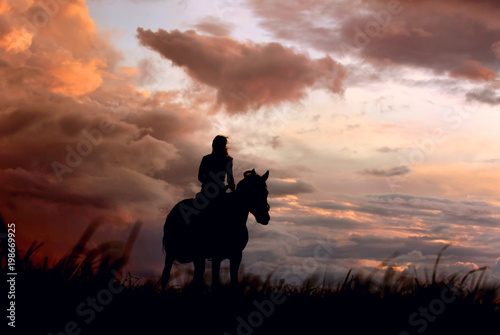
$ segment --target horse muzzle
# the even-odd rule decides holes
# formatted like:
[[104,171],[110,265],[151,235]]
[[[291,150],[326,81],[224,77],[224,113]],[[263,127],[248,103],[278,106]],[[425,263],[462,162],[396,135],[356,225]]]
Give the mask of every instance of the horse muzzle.
[[264,214],[256,216],[256,221],[261,224],[263,225],[267,225],[268,224],[270,220],[270,216],[268,212],[267,212]]

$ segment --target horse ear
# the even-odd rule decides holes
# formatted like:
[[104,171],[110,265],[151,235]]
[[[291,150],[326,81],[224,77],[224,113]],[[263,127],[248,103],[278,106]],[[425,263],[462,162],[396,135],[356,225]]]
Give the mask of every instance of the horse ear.
[[256,172],[254,168],[253,170],[244,172],[244,178],[246,178],[250,176],[255,176],[256,174]]
[[269,169],[262,177],[263,181],[266,181],[268,179],[269,175]]

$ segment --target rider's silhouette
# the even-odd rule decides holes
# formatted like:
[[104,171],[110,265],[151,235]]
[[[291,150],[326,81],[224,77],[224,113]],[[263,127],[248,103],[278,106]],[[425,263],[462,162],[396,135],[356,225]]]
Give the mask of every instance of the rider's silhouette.
[[[232,168],[233,166],[233,158],[228,154],[227,145],[227,137],[219,135],[214,138],[212,145],[212,153],[203,157],[199,168],[198,179],[202,184],[202,192],[208,192],[213,193],[213,190],[206,190],[205,187],[214,187],[214,184],[221,188],[223,194],[227,187],[234,192],[235,187]],[[224,183],[227,175],[227,186]]]

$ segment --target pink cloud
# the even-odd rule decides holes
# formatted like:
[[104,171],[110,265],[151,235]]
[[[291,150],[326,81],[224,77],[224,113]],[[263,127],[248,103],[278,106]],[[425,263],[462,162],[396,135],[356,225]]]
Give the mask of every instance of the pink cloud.
[[500,41],[493,43],[491,47],[491,48],[494,53],[496,57],[496,58],[500,59]]
[[204,18],[198,23],[193,27],[205,33],[215,36],[230,36],[233,25],[218,18],[209,16]]
[[424,0],[411,2],[407,1],[365,0],[354,5],[347,1],[330,2],[318,0],[291,4],[282,0],[263,1],[259,0],[251,0],[250,4],[262,27],[271,32],[274,37],[294,41],[324,51],[336,54],[354,54],[374,64],[394,65],[426,68],[442,74],[449,73],[463,65],[464,61],[471,60],[480,62],[485,69],[472,69],[456,71],[452,74],[478,79],[492,76],[486,69],[497,72],[496,44],[500,30],[498,18],[500,14],[500,3],[492,0],[472,1],[463,0],[441,1]]
[[321,88],[335,94],[343,94],[342,83],[346,73],[343,67],[328,56],[318,60],[312,60],[306,55],[298,53],[277,43],[257,44],[249,42],[243,43],[230,38],[213,37],[199,35],[193,31],[181,32],[177,30],[169,32],[161,29],[156,32],[139,28],[137,37],[142,44],[158,52],[164,57],[172,61],[174,65],[181,67],[194,79],[217,90],[217,103],[225,106],[228,113],[240,113],[266,105],[275,105],[288,101],[297,101],[305,97],[307,88]]

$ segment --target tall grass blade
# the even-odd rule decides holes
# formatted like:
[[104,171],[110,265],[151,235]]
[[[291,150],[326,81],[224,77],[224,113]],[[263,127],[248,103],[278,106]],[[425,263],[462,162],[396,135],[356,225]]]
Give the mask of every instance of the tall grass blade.
[[442,248],[439,252],[434,265],[432,276],[432,283],[433,285],[436,284],[436,274],[438,265],[440,261],[440,259],[444,251],[452,245],[450,244],[446,244],[446,245],[442,247]]

